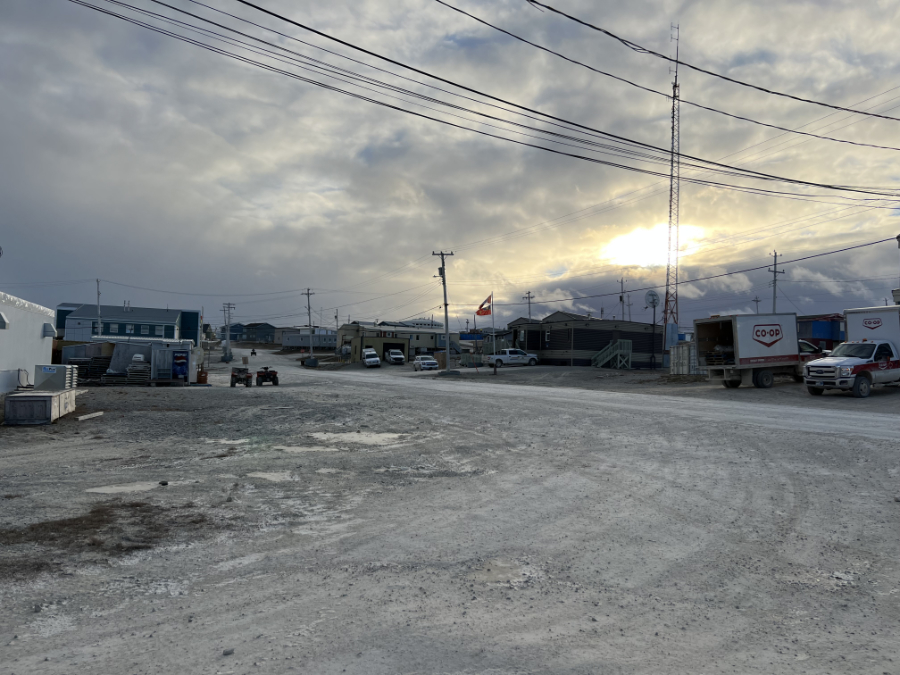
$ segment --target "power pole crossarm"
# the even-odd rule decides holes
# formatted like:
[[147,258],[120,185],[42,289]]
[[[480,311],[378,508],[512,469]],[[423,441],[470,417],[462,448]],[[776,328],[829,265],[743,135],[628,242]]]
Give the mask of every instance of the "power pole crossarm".
[[531,291],[528,291],[524,297],[523,295],[523,300],[526,300],[528,304],[528,317],[530,321],[532,318],[531,306],[531,302],[534,297]]

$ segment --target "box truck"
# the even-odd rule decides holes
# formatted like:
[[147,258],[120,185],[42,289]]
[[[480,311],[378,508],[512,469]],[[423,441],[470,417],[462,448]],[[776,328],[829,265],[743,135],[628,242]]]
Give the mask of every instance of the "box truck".
[[827,357],[809,362],[805,367],[804,378],[809,394],[822,395],[825,390],[838,389],[851,392],[855,397],[866,398],[875,384],[888,385],[897,385],[900,381],[900,305],[878,307],[845,310],[846,337],[847,341],[836,347]]
[[778,314],[743,314],[716,316],[694,320],[694,330],[699,366],[707,369],[710,381],[721,380],[725,388],[736,388],[742,385],[753,385],[759,388],[769,388],[774,384],[774,375],[783,374],[790,375],[800,382],[803,377],[802,363],[818,356],[814,351],[801,350],[797,336],[797,319],[794,313]]

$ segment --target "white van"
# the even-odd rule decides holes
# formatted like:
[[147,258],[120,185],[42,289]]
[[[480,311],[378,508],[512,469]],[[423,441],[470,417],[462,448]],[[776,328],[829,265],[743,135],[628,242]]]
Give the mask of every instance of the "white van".
[[376,352],[372,349],[363,349],[361,356],[361,361],[367,368],[372,367],[380,367],[381,361]]

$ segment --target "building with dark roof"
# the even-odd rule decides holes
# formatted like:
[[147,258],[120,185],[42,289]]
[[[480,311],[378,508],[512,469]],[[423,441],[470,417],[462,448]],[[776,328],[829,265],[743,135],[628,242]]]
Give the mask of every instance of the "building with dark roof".
[[86,304],[64,303],[57,306],[56,315],[56,326],[65,341],[87,342],[99,338],[114,340],[140,339],[145,340],[192,340],[196,346],[200,340],[202,320],[201,312],[196,310],[168,309],[101,305],[98,319],[97,304]]

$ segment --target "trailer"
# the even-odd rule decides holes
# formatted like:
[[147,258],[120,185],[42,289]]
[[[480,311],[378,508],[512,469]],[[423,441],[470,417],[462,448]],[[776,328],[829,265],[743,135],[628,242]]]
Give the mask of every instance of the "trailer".
[[777,314],[746,314],[716,316],[694,320],[695,336],[699,366],[707,369],[710,381],[721,380],[726,388],[754,385],[759,388],[770,388],[774,382],[774,376],[779,374],[790,375],[797,381],[803,381],[803,363],[819,356],[814,353],[802,353],[798,343],[796,313]]

